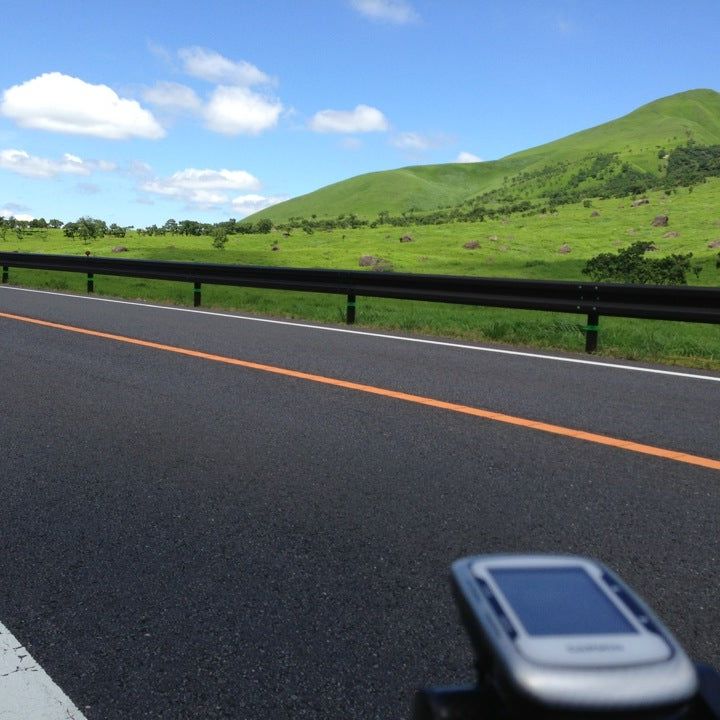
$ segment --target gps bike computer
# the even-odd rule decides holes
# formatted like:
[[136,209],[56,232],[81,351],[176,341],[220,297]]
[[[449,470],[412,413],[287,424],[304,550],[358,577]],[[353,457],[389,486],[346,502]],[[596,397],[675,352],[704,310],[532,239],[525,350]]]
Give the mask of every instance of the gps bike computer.
[[643,602],[618,577],[596,561],[577,556],[537,555],[497,555],[469,557],[454,562],[451,577],[461,613],[480,659],[499,691],[509,702],[579,713],[638,711],[680,707],[691,699],[698,687],[695,669],[675,639]]

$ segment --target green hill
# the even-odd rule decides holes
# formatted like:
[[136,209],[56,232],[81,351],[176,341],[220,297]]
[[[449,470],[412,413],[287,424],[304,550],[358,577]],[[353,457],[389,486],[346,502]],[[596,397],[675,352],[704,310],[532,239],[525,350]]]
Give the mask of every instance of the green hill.
[[526,200],[573,201],[583,196],[612,195],[612,187],[618,187],[622,196],[624,188],[642,187],[643,179],[652,176],[659,178],[667,171],[667,157],[661,150],[670,151],[691,141],[699,145],[720,144],[720,92],[702,89],[676,94],[647,104],[625,116],[552,142],[490,162],[417,166],[356,176],[273,206],[252,216],[251,222],[266,217],[279,224],[295,217],[335,218],[339,215],[353,213],[365,219],[374,219],[381,210],[397,215],[407,212],[429,212],[448,207],[496,206]]

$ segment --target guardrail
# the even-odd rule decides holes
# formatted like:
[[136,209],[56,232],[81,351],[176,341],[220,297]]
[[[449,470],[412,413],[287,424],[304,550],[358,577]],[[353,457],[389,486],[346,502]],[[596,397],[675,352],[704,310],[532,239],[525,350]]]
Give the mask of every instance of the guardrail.
[[347,296],[346,322],[354,324],[356,313],[356,298],[362,296],[572,313],[586,315],[586,352],[596,350],[600,315],[635,318],[713,323],[720,323],[720,288],[700,287],[635,285],[562,281],[546,281],[383,272],[270,267],[111,258],[0,252],[3,283],[8,283],[10,267],[83,273],[87,275],[87,292],[93,292],[95,275],[123,276],[193,283],[194,305],[200,306],[202,284],[212,284],[339,294]]

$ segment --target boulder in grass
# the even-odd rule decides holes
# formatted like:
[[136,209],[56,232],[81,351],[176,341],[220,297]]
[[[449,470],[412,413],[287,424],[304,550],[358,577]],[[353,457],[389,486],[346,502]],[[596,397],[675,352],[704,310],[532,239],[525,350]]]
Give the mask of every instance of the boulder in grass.
[[600,212],[596,210],[595,210],[591,213],[591,217],[598,217],[600,216]]
[[476,240],[472,240],[465,243],[464,242],[463,248],[470,250],[473,250],[479,248],[480,246],[479,242]]
[[676,231],[671,231],[664,233],[662,237],[665,238],[675,238],[679,237],[680,233]]
[[117,246],[112,248],[112,252],[114,253],[118,253],[127,252],[128,248],[125,246]]
[[711,241],[708,245],[708,247],[712,249],[719,248],[720,248],[720,239],[716,239],[718,240]]
[[379,258],[377,263],[374,265],[373,270],[377,272],[394,272],[394,267],[391,262],[381,258]]
[[371,255],[365,255],[360,257],[359,262],[359,267],[372,267],[377,265],[380,259]]
[[659,215],[654,218],[652,222],[652,226],[657,227],[664,227],[668,225],[669,221],[669,217],[666,215]]
[[405,235],[399,238],[401,243],[406,243],[413,242],[413,237],[409,235]]
[[567,254],[571,252],[572,251],[571,247],[567,244],[563,244],[558,250],[558,253],[563,254]]
[[650,203],[649,199],[647,198],[641,198],[632,202],[631,206],[634,207],[638,207],[644,205],[649,205]]

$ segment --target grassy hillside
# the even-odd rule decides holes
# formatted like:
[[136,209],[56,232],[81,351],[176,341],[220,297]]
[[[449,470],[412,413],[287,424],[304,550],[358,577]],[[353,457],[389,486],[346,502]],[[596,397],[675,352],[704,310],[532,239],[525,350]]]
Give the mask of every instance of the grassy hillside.
[[[424,211],[479,202],[501,202],[509,196],[518,199],[550,197],[554,191],[581,186],[592,196],[593,190],[621,171],[624,164],[639,172],[661,176],[666,166],[658,156],[661,149],[671,150],[691,140],[702,145],[720,144],[720,94],[712,90],[692,90],[652,102],[623,117],[538,147],[526,150],[496,161],[470,164],[452,164],[417,166],[357,176],[276,205],[248,218],[253,221],[266,216],[279,224],[295,217],[329,218],[351,213],[371,220],[382,210],[397,214],[414,210]],[[598,163],[598,157],[613,154],[612,162]]]
[[[79,238],[66,238],[59,229],[26,233],[19,239],[13,230],[0,237],[0,251],[81,254],[88,250],[97,256],[114,256],[111,249],[119,243],[127,247],[126,257],[285,266],[359,269],[359,257],[373,254],[398,271],[546,279],[585,279],[581,271],[586,261],[600,252],[613,252],[638,240],[651,241],[658,247],[654,257],[691,252],[699,274],[687,276],[690,284],[720,286],[719,247],[709,247],[720,240],[720,178],[713,178],[695,187],[668,194],[661,191],[648,193],[649,204],[633,208],[630,198],[594,200],[589,208],[580,203],[565,205],[550,213],[437,225],[345,229],[310,233],[293,230],[288,237],[279,232],[231,236],[224,250],[213,249],[211,238],[174,235],[150,236],[131,233],[121,240],[105,236],[85,245]],[[417,333],[580,351],[584,342],[580,328],[586,320],[580,316],[358,298],[358,322],[366,326]],[[720,326],[601,318],[600,351],[606,355],[720,369]],[[339,296],[206,286],[203,290],[203,304],[276,316],[342,323],[346,300]],[[190,305],[193,291],[187,284],[96,276],[96,293]],[[10,278],[13,283],[84,292],[85,277],[79,275],[11,270]],[[652,227],[652,219],[659,214],[669,215],[668,227]],[[475,250],[463,247],[469,240],[479,243]],[[412,235],[412,242],[399,243],[402,235]]]

